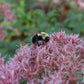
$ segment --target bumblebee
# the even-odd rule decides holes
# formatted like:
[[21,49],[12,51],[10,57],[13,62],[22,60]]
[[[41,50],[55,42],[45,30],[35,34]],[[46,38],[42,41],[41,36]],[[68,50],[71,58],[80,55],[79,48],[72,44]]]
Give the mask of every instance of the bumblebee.
[[44,32],[40,32],[42,33],[38,33],[34,35],[32,39],[32,43],[35,44],[35,43],[39,46],[40,46],[39,41],[42,41],[42,43],[47,43],[50,39],[48,34]]

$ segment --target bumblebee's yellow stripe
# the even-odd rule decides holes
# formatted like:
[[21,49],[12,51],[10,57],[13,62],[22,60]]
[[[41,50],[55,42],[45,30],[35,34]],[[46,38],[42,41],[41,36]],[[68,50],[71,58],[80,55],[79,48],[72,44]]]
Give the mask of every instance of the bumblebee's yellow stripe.
[[44,40],[46,37],[50,37],[49,36],[47,33],[43,32],[39,33],[37,33],[37,35],[42,37]]

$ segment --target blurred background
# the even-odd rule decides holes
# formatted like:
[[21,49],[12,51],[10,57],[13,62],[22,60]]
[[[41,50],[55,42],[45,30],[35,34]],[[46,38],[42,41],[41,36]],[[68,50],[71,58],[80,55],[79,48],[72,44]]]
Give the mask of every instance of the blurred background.
[[79,34],[80,37],[84,37],[84,0],[0,0],[0,49],[1,57],[3,57],[5,58],[5,62],[11,57],[13,57],[16,50],[17,49],[22,45],[28,44],[30,45],[32,44],[31,40],[33,35],[38,32],[47,32],[49,34],[56,32],[64,31],[68,34],[74,33]]

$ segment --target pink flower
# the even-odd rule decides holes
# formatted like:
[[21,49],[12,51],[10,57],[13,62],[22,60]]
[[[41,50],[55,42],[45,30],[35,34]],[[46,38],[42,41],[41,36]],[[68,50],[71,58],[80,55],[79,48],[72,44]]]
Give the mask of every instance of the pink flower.
[[17,29],[13,29],[13,31],[17,36],[19,33]]
[[9,4],[2,2],[0,2],[0,13],[3,13],[1,14],[5,16],[4,20],[5,22],[9,22],[14,23],[16,21],[13,19],[16,19],[16,15],[12,13],[14,12],[11,11],[11,8]]
[[5,10],[10,10],[11,8],[9,4],[4,2],[0,2],[0,12],[3,13],[4,13]]
[[5,10],[4,13],[5,18],[4,21],[13,23],[16,22],[12,19],[16,19],[16,15],[13,14],[11,10]]
[[52,0],[52,3],[59,4],[60,2],[60,0]]
[[77,4],[80,9],[84,9],[84,1],[82,0],[77,0]]
[[16,55],[15,53],[14,58],[11,58],[10,61],[8,61],[4,67],[3,62],[1,62],[0,75],[0,81],[2,84],[6,83],[7,84],[20,84],[18,83],[24,80],[27,80],[27,84],[72,84],[70,83],[74,84],[79,82],[77,81],[84,75],[82,75],[78,77],[74,77],[74,76],[77,71],[82,71],[83,73],[84,67],[84,58],[81,59],[81,55],[82,57],[84,53],[82,53],[82,51],[84,47],[84,41],[77,37],[79,36],[74,34],[70,35],[66,35],[65,32],[58,32],[58,33],[50,35],[50,41],[44,45],[36,46],[38,45],[32,44],[29,48],[28,45],[22,46],[18,49]]

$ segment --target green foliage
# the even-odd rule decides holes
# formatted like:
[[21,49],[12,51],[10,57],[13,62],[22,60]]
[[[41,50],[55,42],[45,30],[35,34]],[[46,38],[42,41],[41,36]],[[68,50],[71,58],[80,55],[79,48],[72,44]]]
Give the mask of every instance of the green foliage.
[[[80,76],[83,74],[81,71],[79,71],[75,73],[75,77],[79,77]],[[79,83],[80,84],[82,82],[83,78],[82,76],[78,81]]]
[[27,84],[27,81],[26,80],[20,83],[21,84]]

